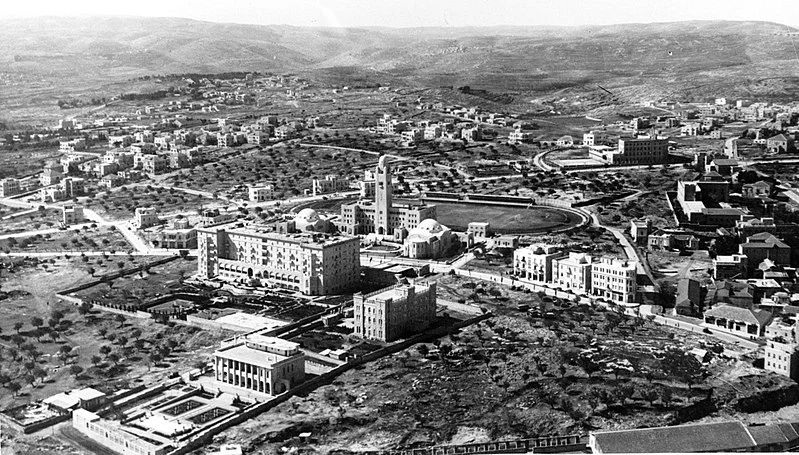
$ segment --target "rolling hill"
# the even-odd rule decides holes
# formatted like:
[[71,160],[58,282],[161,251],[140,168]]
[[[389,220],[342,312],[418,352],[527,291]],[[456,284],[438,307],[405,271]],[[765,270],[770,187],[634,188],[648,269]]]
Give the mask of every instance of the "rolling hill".
[[597,82],[632,98],[720,90],[727,96],[772,96],[791,95],[799,78],[799,55],[794,44],[796,29],[775,23],[710,21],[579,27],[490,27],[397,29],[385,28],[360,28],[342,29],[224,24],[173,18],[113,17],[79,18],[51,18],[0,20],[0,72],[50,80],[68,90],[68,84],[88,79],[115,82],[142,75],[199,72],[254,71],[303,74],[326,82],[346,84],[353,80],[422,86],[470,86],[498,92],[531,95],[573,90],[593,91]]

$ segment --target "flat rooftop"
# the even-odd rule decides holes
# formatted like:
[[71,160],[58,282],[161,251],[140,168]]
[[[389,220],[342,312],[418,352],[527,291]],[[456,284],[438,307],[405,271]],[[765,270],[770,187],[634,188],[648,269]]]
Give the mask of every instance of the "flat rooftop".
[[236,312],[236,313],[225,315],[214,320],[215,322],[240,327],[244,329],[254,330],[263,329],[270,330],[287,324],[287,322],[269,317],[262,316],[241,312]]
[[301,346],[297,343],[276,337],[267,336],[260,334],[252,334],[246,336],[246,340],[251,342],[273,347],[277,349],[286,350],[298,349]]
[[226,225],[218,225],[211,227],[199,229],[199,231],[210,232],[215,232],[221,229],[232,235],[243,235],[267,239],[296,243],[303,243],[318,246],[327,246],[350,241],[358,238],[341,235],[335,235],[319,233],[288,233],[284,234],[272,231],[250,227],[242,227],[226,228]]
[[280,362],[289,358],[289,357],[269,352],[251,348],[243,344],[217,350],[215,354],[220,357],[253,365],[257,365],[268,368],[274,364]]

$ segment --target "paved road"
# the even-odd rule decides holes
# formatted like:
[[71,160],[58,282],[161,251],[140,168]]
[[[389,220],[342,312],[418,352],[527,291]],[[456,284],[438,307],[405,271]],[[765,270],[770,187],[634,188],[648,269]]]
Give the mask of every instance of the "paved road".
[[57,257],[65,255],[78,256],[83,255],[92,257],[97,256],[127,256],[131,255],[136,256],[173,256],[178,254],[178,251],[174,250],[153,249],[148,252],[141,252],[135,251],[131,253],[119,251],[113,253],[106,251],[87,251],[73,250],[57,251],[37,252],[33,251],[29,252],[14,252],[6,253],[0,252],[0,256],[13,257]]
[[714,329],[710,329],[711,334],[703,333],[704,327],[698,324],[691,323],[686,321],[660,315],[655,315],[654,322],[699,334],[709,337],[713,337],[725,342],[737,345],[744,349],[751,350],[756,350],[763,344],[751,340],[747,340],[737,336]]
[[545,163],[544,158],[549,151],[550,150],[546,150],[536,154],[533,160],[534,164],[540,169],[546,172],[548,171],[555,170],[555,168]]
[[606,226],[601,224],[596,214],[591,213],[591,217],[592,223],[596,226],[607,230],[613,234],[618,239],[622,246],[628,259],[637,261],[637,273],[643,275],[647,275],[653,283],[655,282],[652,276],[644,266],[644,261],[637,250],[629,241],[621,230],[617,228]]

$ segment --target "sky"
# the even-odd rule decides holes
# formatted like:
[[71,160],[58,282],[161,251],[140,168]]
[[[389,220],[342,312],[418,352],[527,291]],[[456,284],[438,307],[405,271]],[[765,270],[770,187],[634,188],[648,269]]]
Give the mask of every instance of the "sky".
[[799,26],[799,1],[794,0],[507,0],[207,0],[14,0],[5,2],[0,11],[0,18],[48,16],[96,16],[103,15],[181,17],[214,22],[253,24],[283,24],[301,26],[351,27],[366,26],[410,27],[428,26],[565,25],[594,25],[702,20],[753,20],[777,22],[792,26]]

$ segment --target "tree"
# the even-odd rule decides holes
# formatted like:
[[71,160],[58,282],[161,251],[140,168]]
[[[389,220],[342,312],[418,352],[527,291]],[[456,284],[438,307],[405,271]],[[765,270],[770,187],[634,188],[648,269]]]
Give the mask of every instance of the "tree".
[[426,344],[420,344],[417,346],[417,350],[420,355],[424,357],[426,357],[429,353],[429,349]]
[[113,362],[115,366],[117,365],[120,360],[120,359],[119,355],[115,353],[112,353],[108,355],[108,359],[112,362]]
[[7,389],[11,391],[13,396],[16,396],[19,391],[22,387],[19,383],[15,381],[10,381],[6,386]]
[[57,331],[53,330],[49,330],[49,335],[53,342],[55,343],[60,336],[60,335]]
[[101,357],[97,355],[93,355],[91,358],[91,363],[96,367],[102,360],[102,358]]
[[78,309],[78,313],[82,316],[83,316],[87,315],[90,311],[92,307],[92,305],[87,302],[84,302],[79,305]]
[[37,366],[38,367],[35,367],[31,373],[34,379],[40,379],[40,383],[41,381],[42,383],[47,376],[47,371],[42,368]]
[[126,321],[126,319],[124,315],[120,314],[116,314],[115,317],[115,321],[119,323],[119,328],[123,327]]
[[112,349],[109,345],[104,345],[100,347],[99,352],[105,356],[108,357],[109,354],[111,353]]
[[74,364],[70,366],[70,373],[77,379],[80,374],[85,370],[82,366],[75,364]]
[[155,352],[154,352],[149,355],[149,363],[153,365],[157,365],[162,359],[162,357],[159,353]]
[[593,374],[597,372],[601,369],[601,365],[592,358],[588,356],[582,355],[578,357],[577,362],[578,366],[585,371],[589,378],[591,378]]
[[87,271],[90,275],[90,276],[94,277],[96,272],[96,271],[93,267],[89,267],[87,270]]
[[10,337],[10,340],[19,348],[21,348],[21,345],[25,342],[25,338],[18,334],[15,334]]
[[101,337],[105,338],[108,332],[108,329],[105,327],[103,327],[99,329],[98,332]]
[[43,326],[44,322],[42,318],[40,317],[32,317],[31,320],[31,325],[37,329]]
[[64,364],[66,364],[69,359],[72,349],[70,346],[66,345],[62,345],[59,349],[59,353],[58,354]]
[[657,390],[650,388],[645,388],[640,391],[642,398],[650,403],[650,406],[654,406],[654,401],[658,399],[660,395]]
[[15,322],[13,326],[13,328],[19,335],[20,331],[24,325],[22,322]]
[[665,387],[661,389],[660,394],[660,399],[664,406],[669,406],[667,405],[671,402],[673,395],[673,394],[670,388],[666,387]]
[[704,377],[704,371],[702,366],[696,358],[687,354],[680,350],[676,349],[668,349],[664,352],[663,357],[660,361],[660,366],[667,377],[674,378],[687,384],[691,388],[696,382]]

